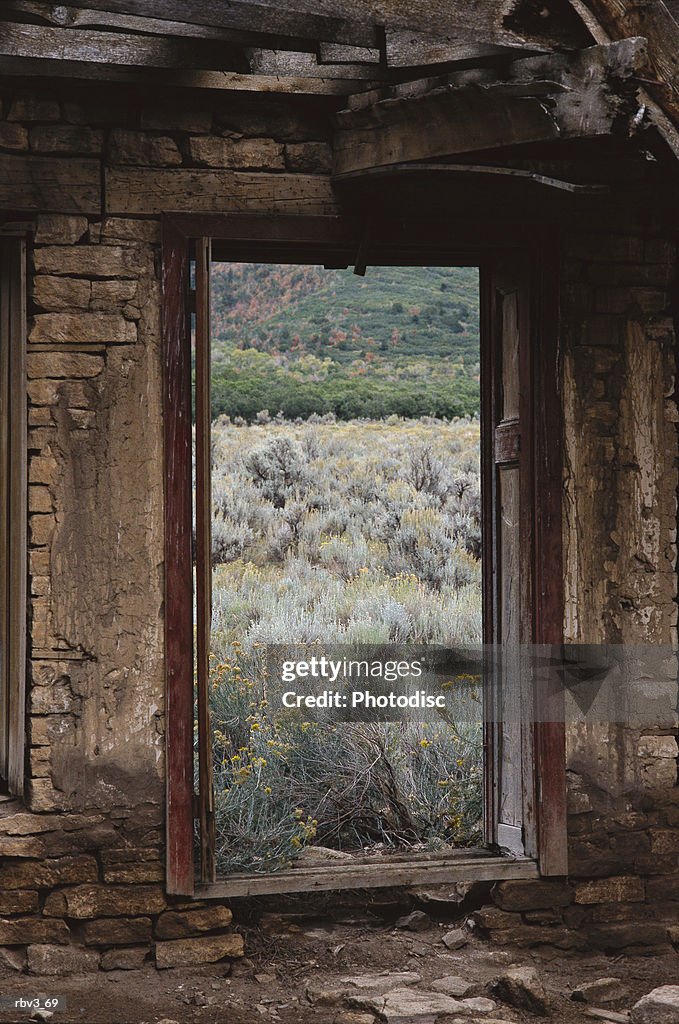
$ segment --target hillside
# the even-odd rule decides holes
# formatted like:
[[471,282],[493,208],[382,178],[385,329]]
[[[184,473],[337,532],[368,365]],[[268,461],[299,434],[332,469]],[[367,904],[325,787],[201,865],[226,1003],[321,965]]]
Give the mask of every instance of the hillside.
[[233,264],[216,264],[213,273],[213,415],[223,413],[251,420],[263,408],[292,417],[333,412],[340,418],[425,415],[452,416],[478,412],[479,309],[477,268],[369,268],[365,279],[350,272],[310,266]]

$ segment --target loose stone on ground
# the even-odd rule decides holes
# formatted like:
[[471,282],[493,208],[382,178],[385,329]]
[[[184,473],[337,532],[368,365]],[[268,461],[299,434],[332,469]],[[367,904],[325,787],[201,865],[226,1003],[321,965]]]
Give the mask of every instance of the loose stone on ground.
[[632,1024],[679,1024],[679,986],[673,985],[667,985],[655,989],[640,999],[632,1008],[630,1020]]
[[527,1010],[538,1015],[545,1016],[549,1014],[548,1000],[544,987],[536,969],[532,967],[511,967],[499,977],[492,986],[493,992],[504,1002],[511,1006]]

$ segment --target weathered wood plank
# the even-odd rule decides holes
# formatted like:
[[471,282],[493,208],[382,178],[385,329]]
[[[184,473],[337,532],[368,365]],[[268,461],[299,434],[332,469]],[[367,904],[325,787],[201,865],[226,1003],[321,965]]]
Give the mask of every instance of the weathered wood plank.
[[280,5],[271,6],[238,0],[221,0],[218,5],[211,0],[70,0],[70,6],[139,16],[173,20],[237,30],[252,31],[253,27],[262,32],[370,47],[379,46],[378,29],[367,18],[363,21],[321,15],[318,11],[302,12],[286,9]]
[[635,39],[604,46],[592,47],[572,55],[550,55],[526,58],[513,62],[506,80],[479,86],[452,87],[446,84],[406,97],[384,98],[363,109],[341,111],[336,122],[334,174],[342,174],[365,168],[453,155],[527,143],[624,133],[625,113],[629,132],[638,109],[632,80],[643,69],[646,56],[644,40]]
[[461,859],[453,858],[436,861],[413,859],[409,862],[392,863],[385,858],[378,863],[355,865],[334,864],[324,868],[301,868],[264,875],[233,875],[210,885],[196,887],[196,896],[200,898],[224,898],[287,892],[325,891],[354,888],[377,888],[425,883],[430,884],[447,883],[461,880],[470,881],[500,880],[538,877],[537,867],[532,860],[497,857],[477,857],[469,850],[469,856]]
[[380,49],[344,45],[330,42],[321,42],[318,48],[319,63],[338,64],[352,64],[356,63],[379,64],[382,58]]
[[[647,89],[639,89],[639,100],[645,107],[649,118],[668,144],[675,156],[679,161],[679,131],[676,125],[666,114],[659,102],[650,96]],[[569,0],[570,5],[582,20],[596,43],[610,43],[613,39],[606,31],[583,0]]]
[[379,83],[371,81],[363,83],[354,79],[348,79],[264,76],[224,71],[207,71],[144,69],[103,64],[94,65],[84,61],[65,61],[34,58],[4,57],[0,55],[0,74],[10,76],[32,76],[81,80],[110,81],[136,84],[143,88],[172,89],[195,89],[212,91],[327,96],[347,96],[363,88],[370,89]]
[[8,651],[10,638],[9,621],[10,595],[9,557],[10,546],[9,521],[10,476],[9,472],[10,401],[11,396],[9,387],[11,342],[11,246],[4,238],[0,243],[0,779],[6,783],[9,772],[9,750],[11,705],[10,696],[10,677]]
[[[578,48],[587,44],[587,38],[582,33],[577,18],[568,19],[569,12],[555,3],[533,4],[516,4],[503,0],[361,0],[360,5],[354,0],[286,0],[298,11],[353,19],[359,6],[363,17],[390,28],[405,28],[422,32],[432,36],[445,35],[475,38],[481,43],[507,45],[536,42],[550,46],[550,41],[563,48]],[[257,0],[262,5],[273,7],[281,0]]]
[[211,413],[210,390],[211,368],[211,320],[210,277],[211,251],[209,237],[196,240],[195,297],[195,467],[196,581],[196,680],[198,713],[199,805],[201,858],[200,875],[202,882],[214,882],[216,876],[215,851],[215,819],[212,763],[213,743],[210,714],[210,656],[212,609],[212,538]]
[[384,71],[374,65],[347,64],[333,65],[328,63],[320,65],[313,53],[254,48],[248,51],[251,72],[259,75],[308,77],[313,78],[369,80],[373,82],[385,76],[386,68]]
[[219,70],[225,67],[240,72],[248,71],[247,63],[239,50],[225,45],[163,37],[159,38],[130,34],[13,23],[3,23],[0,39],[0,56],[46,60],[84,61],[99,64],[111,64],[121,66],[179,69],[212,68]]
[[101,210],[101,190],[99,162],[95,160],[68,158],[55,158],[4,154],[0,154],[0,209],[17,210],[35,210],[68,213],[98,214]]
[[162,278],[163,410],[165,465],[165,615],[164,619],[166,660],[166,886],[169,893],[192,895],[194,883],[193,803],[194,780],[193,749],[193,612],[191,475],[192,453],[191,424],[191,359],[189,326],[186,301],[189,284],[188,240],[168,221],[164,221],[162,242]]
[[520,433],[518,417],[498,424],[495,429],[495,459],[496,465],[507,463],[514,463],[518,460],[520,451]]
[[228,212],[329,214],[338,212],[329,178],[325,176],[180,169],[156,170],[116,168],[106,171],[106,210],[108,214],[156,214],[166,212]]
[[7,239],[5,243],[9,274],[9,344],[10,348],[9,371],[9,507],[10,545],[8,556],[9,596],[9,641],[6,653],[9,672],[9,729],[7,781],[12,795],[22,795],[24,790],[24,764],[26,691],[26,647],[27,641],[26,618],[27,584],[27,447],[26,358],[26,245],[23,239]]
[[[236,46],[267,46],[305,50],[315,52],[318,46],[317,40],[298,37],[283,36],[259,32],[254,24],[251,31],[229,29],[158,18],[139,17],[134,15],[58,5],[42,0],[6,0],[6,6],[0,11],[0,15],[10,21],[20,20],[21,16],[41,19],[43,23],[61,27],[108,29],[162,36],[174,36],[185,39],[189,38],[228,42]],[[375,51],[355,47],[358,53],[371,53]]]
[[522,51],[537,52],[541,48],[517,41],[511,43],[499,44],[485,41],[477,34],[445,33],[435,36],[430,36],[405,29],[391,29],[387,26],[386,35],[386,58],[388,67],[399,68],[414,67],[431,64],[465,61],[514,53],[520,55]]
[[651,3],[639,3],[632,0],[587,0],[586,4],[612,38],[617,40],[636,35],[645,37],[648,42],[648,59],[651,72],[645,85],[651,95],[671,118],[675,125],[679,126],[679,25],[662,0]]

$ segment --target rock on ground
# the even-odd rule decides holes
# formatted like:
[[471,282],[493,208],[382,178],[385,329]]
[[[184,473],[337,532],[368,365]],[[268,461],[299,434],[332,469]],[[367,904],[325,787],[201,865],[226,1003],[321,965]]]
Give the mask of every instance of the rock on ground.
[[442,993],[426,992],[411,988],[403,988],[392,991],[383,998],[374,996],[365,1008],[374,1009],[387,1024],[422,1024],[435,1024],[437,1016],[443,1014],[468,1013],[469,1009],[461,1002]]
[[469,940],[466,932],[462,929],[457,928],[448,932],[442,937],[442,941],[447,948],[451,950],[455,950],[461,948],[467,944]]
[[386,993],[406,986],[418,984],[421,980],[421,976],[414,972],[396,972],[392,973],[346,976],[339,977],[328,982],[307,982],[305,993],[307,998],[312,1005],[323,1005],[327,1006],[338,1005],[355,995],[357,990],[368,992],[382,996]]
[[431,982],[430,987],[434,990],[458,998],[462,998],[468,995],[476,986],[472,983],[458,976],[451,975],[440,978]]
[[583,1002],[595,1005],[608,1004],[622,1001],[628,997],[629,993],[627,988],[621,980],[616,978],[601,978],[582,984],[573,990],[571,998],[576,1001]]
[[536,969],[532,967],[517,967],[510,968],[495,981],[492,987],[493,992],[504,1002],[520,1009],[525,1009],[538,1015],[545,1016],[549,1014],[548,1002],[546,993]]
[[640,999],[632,1008],[630,1020],[632,1024],[679,1024],[679,986],[666,985],[655,989]]
[[418,932],[427,930],[432,927],[432,922],[429,916],[423,911],[416,910],[405,916],[397,920],[395,927],[401,929]]

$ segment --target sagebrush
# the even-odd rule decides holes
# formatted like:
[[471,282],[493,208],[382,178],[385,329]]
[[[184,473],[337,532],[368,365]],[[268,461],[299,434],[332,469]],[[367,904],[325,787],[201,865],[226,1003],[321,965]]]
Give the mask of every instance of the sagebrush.
[[446,716],[435,722],[365,723],[310,722],[297,712],[272,713],[269,699],[274,681],[267,677],[264,657],[268,645],[284,643],[410,644],[451,646],[481,641],[479,433],[478,420],[365,420],[336,423],[330,416],[292,423],[261,414],[257,425],[235,425],[222,416],[213,426],[213,565],[212,706],[219,865],[221,870],[270,870],[292,863],[306,846],[315,844],[350,851],[435,848],[478,841],[482,806],[480,709],[475,723],[452,721]]

